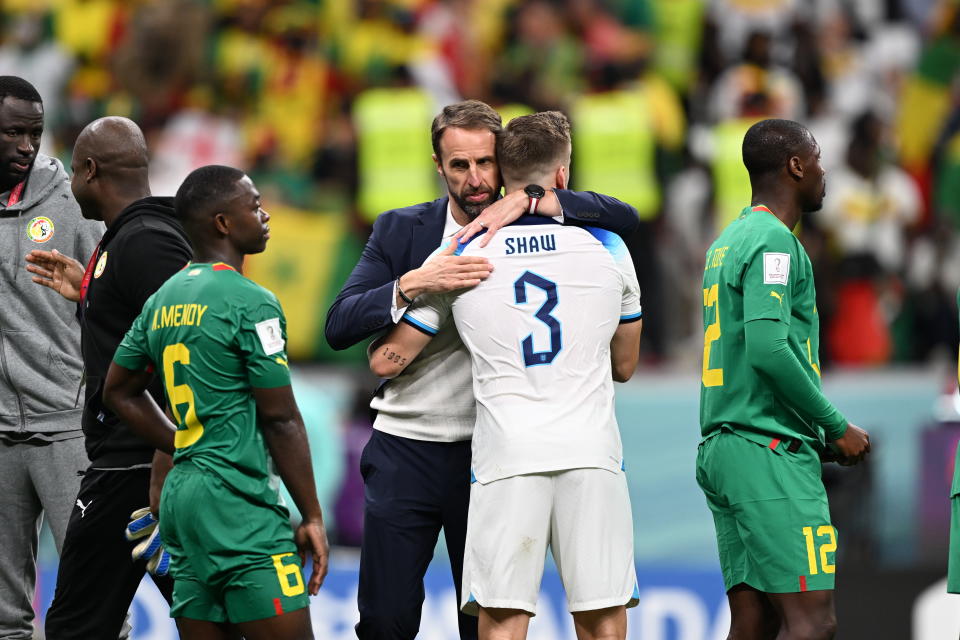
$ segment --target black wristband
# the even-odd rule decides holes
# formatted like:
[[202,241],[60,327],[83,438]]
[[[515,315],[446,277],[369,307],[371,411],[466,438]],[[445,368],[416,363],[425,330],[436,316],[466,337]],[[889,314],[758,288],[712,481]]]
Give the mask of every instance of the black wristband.
[[398,278],[397,283],[397,291],[401,299],[409,305],[413,303],[413,300],[404,293],[401,287]]

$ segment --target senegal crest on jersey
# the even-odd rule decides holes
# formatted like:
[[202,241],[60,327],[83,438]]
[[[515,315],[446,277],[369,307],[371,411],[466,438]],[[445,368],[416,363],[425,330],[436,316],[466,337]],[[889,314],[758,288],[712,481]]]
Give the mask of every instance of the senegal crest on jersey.
[[108,252],[104,251],[99,258],[96,264],[95,269],[93,274],[94,278],[99,278],[102,274],[105,269],[106,263],[107,265]]
[[39,216],[32,219],[27,226],[27,235],[30,240],[37,243],[43,243],[49,240],[54,235],[54,223],[50,218],[43,216]]

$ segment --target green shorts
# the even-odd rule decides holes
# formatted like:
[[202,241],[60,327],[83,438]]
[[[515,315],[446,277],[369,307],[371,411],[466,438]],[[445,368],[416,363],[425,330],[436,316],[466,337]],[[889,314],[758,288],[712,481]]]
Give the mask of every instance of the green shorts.
[[225,485],[219,477],[188,464],[174,466],[165,482],[161,500],[160,518],[161,536],[171,556],[171,574],[175,580],[171,616],[216,622],[239,623],[276,616],[309,606],[308,597],[289,521],[282,510],[254,504]]
[[742,583],[768,594],[834,589],[837,532],[831,523],[826,493],[821,478],[820,460],[807,452],[790,453],[779,441],[772,441],[774,448],[756,443],[724,429],[700,444],[697,460],[697,480],[704,492],[714,517],[720,561],[726,589]]
[[948,569],[947,593],[960,593],[960,494],[951,496],[951,517],[949,546]]

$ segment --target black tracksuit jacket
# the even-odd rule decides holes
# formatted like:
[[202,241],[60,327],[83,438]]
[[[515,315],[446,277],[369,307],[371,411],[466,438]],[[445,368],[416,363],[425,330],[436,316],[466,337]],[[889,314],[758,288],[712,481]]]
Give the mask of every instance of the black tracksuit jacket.
[[[147,197],[131,203],[106,231],[94,259],[95,269],[79,312],[82,330],[81,346],[86,373],[86,392],[82,423],[91,468],[122,469],[151,462],[154,448],[130,430],[102,402],[103,384],[115,351],[147,300],[169,277],[181,269],[191,258],[192,252],[188,238],[175,217],[172,197]],[[162,408],[165,404],[160,375],[151,382],[149,392]]]

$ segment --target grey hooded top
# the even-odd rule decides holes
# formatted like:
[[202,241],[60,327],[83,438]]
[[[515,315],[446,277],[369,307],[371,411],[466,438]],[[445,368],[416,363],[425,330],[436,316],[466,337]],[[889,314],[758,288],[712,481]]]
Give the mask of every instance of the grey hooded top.
[[104,232],[104,224],[83,219],[78,205],[71,194],[68,174],[57,159],[38,154],[29,174],[26,188],[19,202],[8,206],[6,195],[0,199],[0,432],[38,433],[53,437],[56,433],[80,430],[81,406],[78,402],[83,370],[80,352],[80,330],[76,315],[76,305],[53,291],[32,282],[30,273],[25,270],[25,255],[32,249],[57,250],[85,264]]

